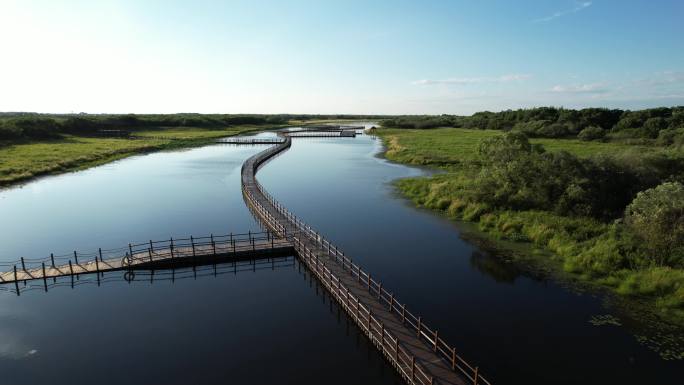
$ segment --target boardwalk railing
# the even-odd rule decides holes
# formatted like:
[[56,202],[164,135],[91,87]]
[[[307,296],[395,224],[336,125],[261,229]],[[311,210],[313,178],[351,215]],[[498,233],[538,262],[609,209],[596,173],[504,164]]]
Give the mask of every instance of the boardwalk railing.
[[[174,268],[157,270],[153,269],[136,271],[135,274],[94,274],[80,276],[76,279],[64,280],[57,279],[48,281],[47,285],[25,282],[19,290],[23,293],[34,291],[47,291],[58,288],[65,287],[74,288],[91,285],[100,286],[104,284],[116,282],[147,282],[151,284],[157,282],[167,282],[174,283],[178,281],[212,276],[216,277],[230,274],[233,275],[244,272],[255,272],[263,270],[273,270],[288,267],[295,267],[294,256],[289,257],[276,257],[239,260],[226,263],[183,268]],[[0,285],[0,291],[13,292],[17,290],[7,285]]]
[[[353,277],[367,285],[368,290],[376,294],[379,301],[386,304],[391,312],[401,319],[402,324],[414,330],[419,339],[431,347],[435,353],[448,362],[453,370],[462,374],[475,385],[479,384],[492,385],[479,372],[479,368],[468,363],[457,353],[456,349],[445,342],[439,335],[438,331],[427,326],[420,316],[415,315],[391,293],[382,287],[382,283],[372,277],[330,242],[273,198],[254,177],[258,168],[278,153],[290,147],[291,140],[288,136],[285,142],[255,155],[243,164],[242,174],[243,192],[253,208],[262,215],[268,226],[284,237],[289,237],[298,253],[317,274],[350,315],[355,318],[360,325],[367,325],[363,330],[390,361],[410,383],[432,384],[433,380],[420,365],[415,362],[415,357],[397,345],[397,338],[384,328],[381,322],[374,318],[367,308],[358,303],[358,298],[353,297],[337,276],[331,272],[305,244],[301,242],[301,234],[316,241],[319,247],[327,250],[327,254],[343,267]],[[286,226],[275,218],[256,198],[251,191],[250,186],[254,186],[289,224],[295,227],[299,234],[288,236]],[[245,167],[251,167],[251,172],[245,173]]]
[[135,268],[156,262],[195,258],[216,256],[284,248],[292,246],[290,242],[269,232],[249,232],[223,235],[211,235],[207,237],[171,238],[167,240],[153,241],[131,244],[126,247],[111,249],[104,249],[100,248],[95,252],[83,252],[73,251],[73,253],[58,255],[52,254],[48,257],[40,258],[21,258],[15,261],[0,263],[0,283],[16,282],[22,280],[52,278],[58,276]]

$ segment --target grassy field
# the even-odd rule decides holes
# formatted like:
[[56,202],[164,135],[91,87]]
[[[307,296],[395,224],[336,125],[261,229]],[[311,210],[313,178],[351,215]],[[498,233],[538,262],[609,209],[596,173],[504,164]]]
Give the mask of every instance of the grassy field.
[[[475,157],[479,142],[483,139],[501,135],[501,131],[493,130],[474,130],[458,128],[440,128],[427,130],[401,129],[381,129],[377,132],[384,138],[387,144],[387,158],[402,163],[443,167],[458,165]],[[557,151],[564,150],[581,157],[602,154],[612,154],[623,151],[653,152],[658,150],[648,146],[638,146],[615,142],[587,142],[574,139],[541,139],[537,138],[529,140],[533,143],[543,145],[547,151]]]
[[[502,239],[530,244],[532,258],[541,266],[570,278],[607,288],[626,298],[636,298],[648,304],[649,311],[668,322],[684,326],[684,269],[631,262],[644,259],[639,241],[618,222],[608,221],[603,222],[590,217],[564,216],[553,212],[534,210],[507,210],[490,207],[472,198],[477,187],[474,182],[480,170],[475,158],[480,140],[503,134],[498,131],[445,128],[425,130],[380,129],[376,132],[386,144],[386,158],[397,162],[438,167],[446,172],[429,177],[410,178],[397,181],[397,188],[416,204],[442,213],[452,219],[473,222],[482,231],[493,239]],[[654,154],[662,152],[672,156],[684,156],[674,150],[647,146],[637,146],[616,142],[585,142],[567,139],[531,139],[532,143],[543,145],[547,152],[564,150],[580,157],[605,156],[619,156],[623,153]],[[545,252],[536,254],[535,249]]]
[[136,132],[137,139],[94,138],[90,137],[65,136],[60,139],[45,141],[35,141],[27,143],[0,143],[0,186],[7,186],[28,180],[39,176],[67,172],[95,166],[140,153],[203,145],[210,143],[217,138],[239,134],[268,127],[237,126],[219,130],[211,130],[192,128],[184,128],[162,129]]

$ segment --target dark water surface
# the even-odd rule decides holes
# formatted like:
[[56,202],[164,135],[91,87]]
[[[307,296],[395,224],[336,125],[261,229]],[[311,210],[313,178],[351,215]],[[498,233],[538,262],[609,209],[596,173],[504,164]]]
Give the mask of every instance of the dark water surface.
[[[138,275],[133,283],[122,281],[120,272],[107,274],[99,287],[92,277],[81,277],[72,290],[68,281],[44,294],[41,289],[25,291],[21,296],[0,290],[0,384],[183,384],[187,383],[210,384],[394,384],[402,382],[316,284],[293,257],[217,268],[175,271],[173,283],[168,272]],[[396,178],[419,175],[420,171],[376,159],[379,143],[366,135],[351,139],[294,139],[292,149],[265,166],[257,176],[276,198],[352,256],[456,348],[495,384],[683,384],[684,368],[679,361],[664,361],[619,326],[594,326],[588,322],[594,315],[607,314],[599,298],[570,291],[552,283],[528,277],[460,238],[457,227],[442,218],[414,209],[395,195],[389,183]],[[266,146],[245,147],[218,145],[191,150],[138,156],[86,171],[38,180],[19,188],[0,191],[0,261],[105,247],[121,247],[132,241],[260,230],[241,199],[239,173],[242,161]]]

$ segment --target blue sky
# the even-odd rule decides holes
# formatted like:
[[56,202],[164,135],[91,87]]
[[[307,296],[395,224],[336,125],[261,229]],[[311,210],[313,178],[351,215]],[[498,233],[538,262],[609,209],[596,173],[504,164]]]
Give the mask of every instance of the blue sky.
[[1,0],[0,5],[0,111],[151,113],[191,112],[242,113],[304,113],[469,114],[476,111],[551,105],[569,107],[603,106],[635,109],[656,106],[684,105],[684,0],[645,1],[615,0],[455,1],[353,1],[69,1]]

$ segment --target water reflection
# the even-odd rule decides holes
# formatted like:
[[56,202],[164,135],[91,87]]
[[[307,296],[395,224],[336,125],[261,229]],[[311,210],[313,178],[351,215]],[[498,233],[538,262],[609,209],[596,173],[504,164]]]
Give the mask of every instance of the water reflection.
[[489,253],[476,250],[472,252],[470,259],[470,263],[476,270],[493,278],[496,282],[512,284],[522,275],[522,271],[514,265],[509,263],[503,262],[500,258]]

